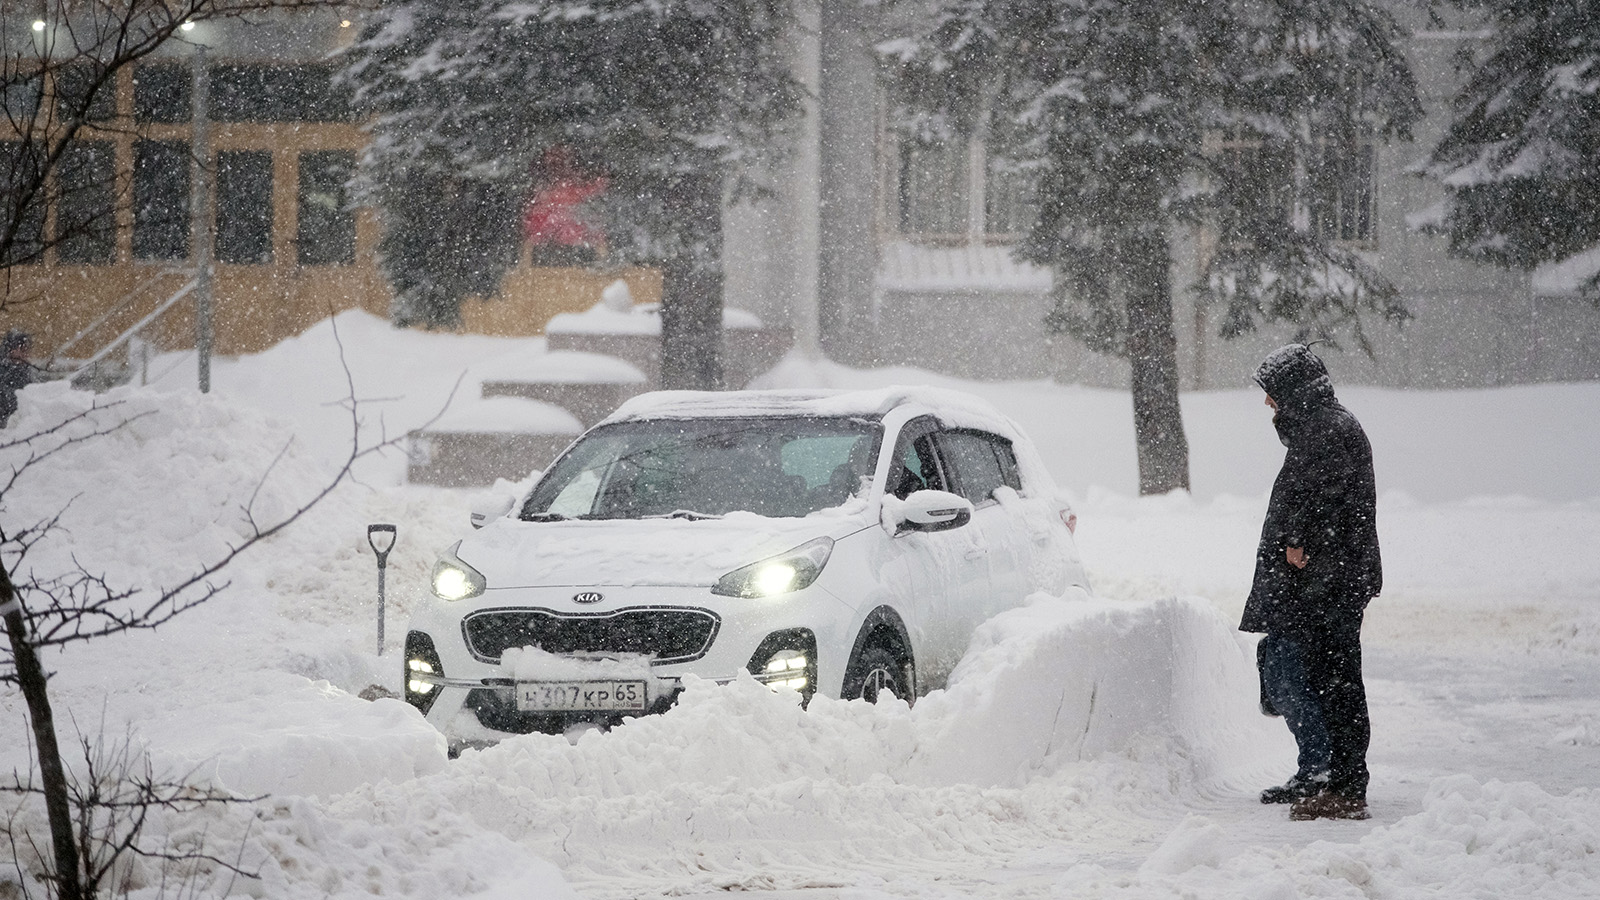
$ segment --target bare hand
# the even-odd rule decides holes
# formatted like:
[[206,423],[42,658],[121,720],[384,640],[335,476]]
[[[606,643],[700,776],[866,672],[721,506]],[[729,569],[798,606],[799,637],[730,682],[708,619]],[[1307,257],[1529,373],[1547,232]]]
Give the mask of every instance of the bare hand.
[[1307,564],[1307,560],[1304,548],[1298,547],[1288,547],[1286,550],[1286,560],[1293,566],[1298,569],[1303,569]]

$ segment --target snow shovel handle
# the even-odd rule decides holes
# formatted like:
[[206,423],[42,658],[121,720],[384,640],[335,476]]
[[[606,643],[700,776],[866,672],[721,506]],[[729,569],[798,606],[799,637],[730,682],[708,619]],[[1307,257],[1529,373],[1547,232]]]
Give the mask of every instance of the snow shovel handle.
[[[384,642],[385,592],[385,578],[386,560],[396,541],[397,529],[394,524],[369,524],[367,531],[368,541],[377,558],[378,578],[377,645],[377,653],[381,658],[383,654]],[[377,535],[387,535],[387,539],[380,548]]]
[[[377,564],[380,569],[386,567],[386,559],[393,547],[396,539],[397,527],[392,524],[372,524],[368,526],[367,533],[369,544],[377,557]],[[380,547],[376,536],[380,534],[388,535],[387,543]]]

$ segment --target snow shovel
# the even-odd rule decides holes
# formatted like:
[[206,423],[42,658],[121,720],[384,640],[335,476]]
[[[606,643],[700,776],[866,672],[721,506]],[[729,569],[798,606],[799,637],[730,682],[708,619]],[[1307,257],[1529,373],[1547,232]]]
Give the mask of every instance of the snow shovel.
[[[377,653],[381,658],[384,645],[385,589],[386,558],[396,542],[397,528],[392,524],[370,524],[367,530],[368,541],[376,556],[378,573]],[[386,539],[378,536],[386,534]]]

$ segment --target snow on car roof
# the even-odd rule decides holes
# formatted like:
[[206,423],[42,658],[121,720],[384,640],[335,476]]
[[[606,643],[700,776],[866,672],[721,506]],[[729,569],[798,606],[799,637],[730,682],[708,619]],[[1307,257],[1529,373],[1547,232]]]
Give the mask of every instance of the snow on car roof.
[[1013,424],[987,401],[961,391],[923,386],[894,386],[870,390],[755,390],[716,392],[708,391],[659,391],[639,395],[623,403],[606,422],[660,418],[684,418],[798,416],[879,418],[900,407],[915,406],[954,427],[980,428],[1011,436],[1017,432]]

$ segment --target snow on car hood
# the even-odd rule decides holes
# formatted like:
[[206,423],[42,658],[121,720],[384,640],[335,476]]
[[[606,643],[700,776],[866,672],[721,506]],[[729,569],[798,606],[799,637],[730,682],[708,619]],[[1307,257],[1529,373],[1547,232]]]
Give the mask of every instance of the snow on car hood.
[[598,586],[671,585],[710,586],[729,571],[786,551],[820,535],[838,538],[871,523],[864,515],[865,501],[855,500],[846,506],[801,518],[771,518],[736,511],[718,519],[580,520],[556,522],[527,522],[510,519],[498,520],[462,541],[456,556],[482,573],[490,588],[593,585]]

